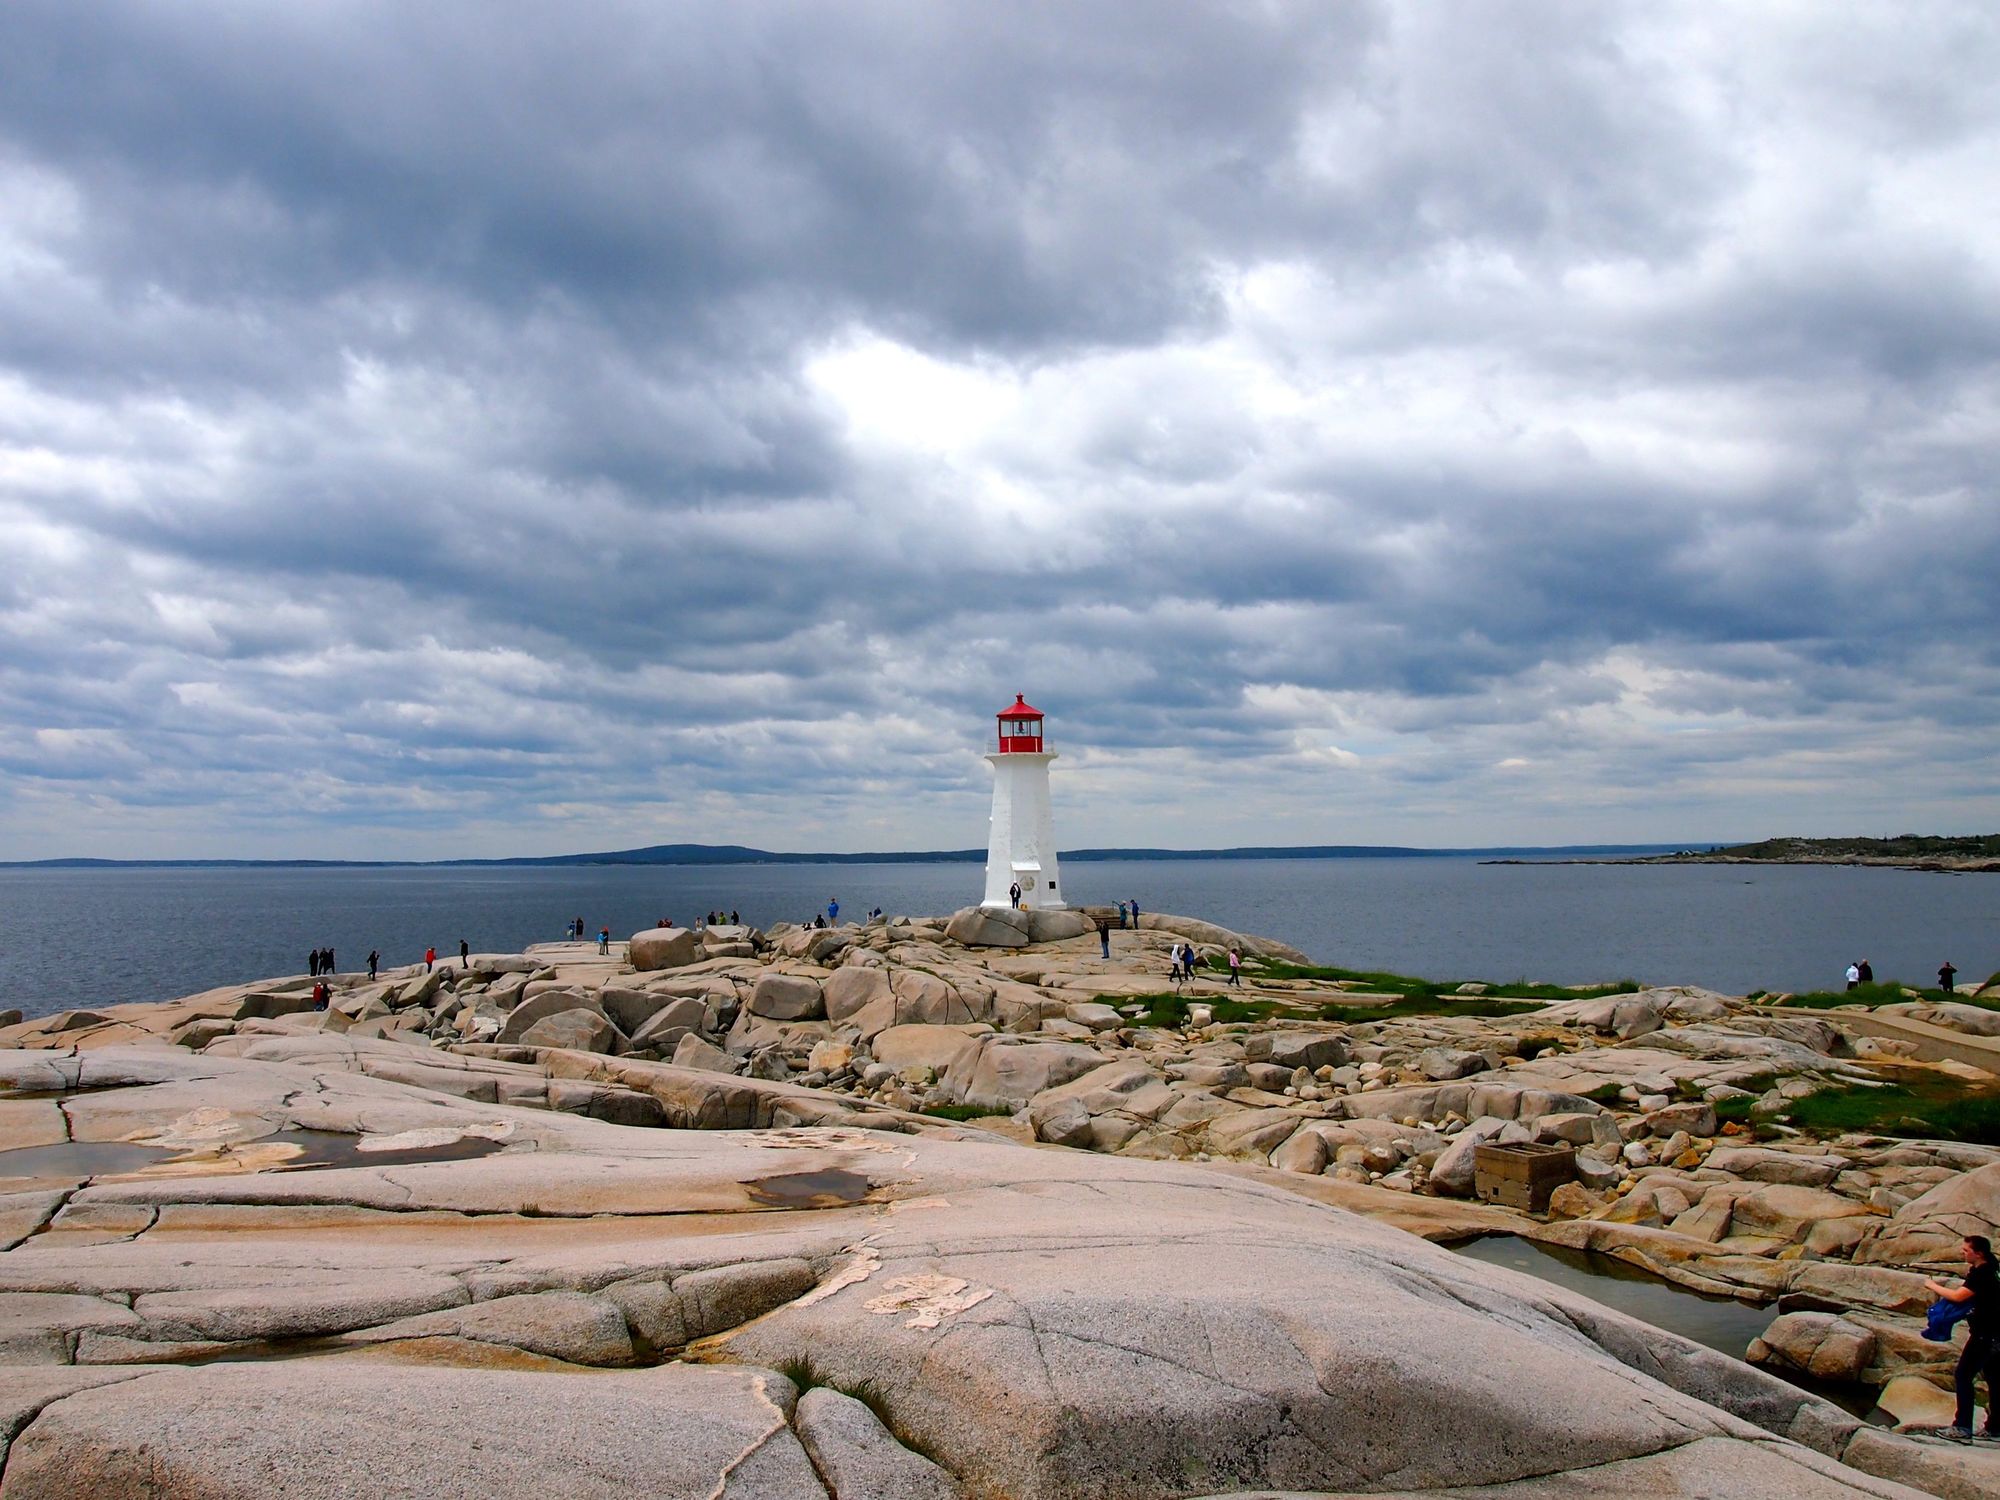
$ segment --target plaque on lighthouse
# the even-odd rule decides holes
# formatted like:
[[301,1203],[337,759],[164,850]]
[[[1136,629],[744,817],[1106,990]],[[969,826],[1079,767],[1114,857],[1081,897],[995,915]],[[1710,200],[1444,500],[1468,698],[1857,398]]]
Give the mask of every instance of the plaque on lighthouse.
[[1043,714],[1017,694],[1014,703],[997,714],[997,748],[985,757],[995,772],[983,906],[1049,910],[1065,908],[1053,831],[1048,766],[1057,756],[1045,748]]

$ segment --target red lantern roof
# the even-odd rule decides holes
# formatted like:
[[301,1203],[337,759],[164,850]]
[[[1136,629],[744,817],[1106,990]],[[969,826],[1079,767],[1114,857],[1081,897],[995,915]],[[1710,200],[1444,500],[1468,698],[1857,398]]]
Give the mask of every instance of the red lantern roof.
[[1017,694],[1014,704],[1000,712],[996,717],[1003,720],[1039,719],[1045,717],[1040,710],[1026,704],[1022,696]]

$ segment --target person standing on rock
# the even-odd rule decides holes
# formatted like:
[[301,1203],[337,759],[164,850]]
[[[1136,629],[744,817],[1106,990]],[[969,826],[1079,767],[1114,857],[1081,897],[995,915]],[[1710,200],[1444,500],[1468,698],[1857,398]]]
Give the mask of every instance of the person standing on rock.
[[598,952],[603,955],[608,955],[609,951],[610,931],[608,926],[600,928],[598,947]]
[[1095,922],[1100,940],[1102,957],[1108,960],[1111,956],[1110,937],[1110,923],[1108,918],[1100,916]]
[[329,1000],[329,990],[323,980],[315,983],[312,990],[313,1006],[314,1011],[323,1011],[328,1008]]
[[461,938],[458,944],[462,967],[469,969],[469,946],[466,940]]
[[837,899],[830,898],[827,908],[828,926],[837,925],[839,906]]
[[1018,882],[1010,883],[1009,891],[1011,908],[1019,909],[1021,896],[1021,888]]
[[1924,1285],[1933,1295],[1951,1302],[1972,1304],[1967,1317],[1968,1340],[1953,1374],[1956,1403],[1953,1425],[1938,1434],[1961,1441],[1971,1441],[1976,1381],[1983,1375],[1988,1391],[1987,1419],[1981,1436],[1990,1441],[2000,1441],[2000,1273],[1996,1269],[1991,1241],[1984,1235],[1967,1235],[1959,1253],[1969,1267],[1959,1287],[1951,1290],[1928,1278]]
[[1846,989],[1850,991],[1854,990],[1859,986],[1861,975],[1860,969],[1856,964],[1850,963],[1845,972]]
[[1240,988],[1240,966],[1241,962],[1240,951],[1233,946],[1228,950],[1229,982],[1230,986]]
[[1938,971],[1938,978],[1939,988],[1948,994],[1954,993],[1954,983],[1957,969],[1947,960]]
[[379,952],[371,949],[367,959],[370,982],[376,980],[379,962]]
[[1857,970],[1858,981],[1862,984],[1873,984],[1874,978],[1872,968],[1868,960],[1864,958],[1859,963]]
[[425,954],[425,965],[426,973],[431,972],[436,959],[436,952],[434,947],[427,947]]
[[1138,901],[1134,898],[1129,902],[1133,928],[1137,929],[1139,925],[1140,910]]

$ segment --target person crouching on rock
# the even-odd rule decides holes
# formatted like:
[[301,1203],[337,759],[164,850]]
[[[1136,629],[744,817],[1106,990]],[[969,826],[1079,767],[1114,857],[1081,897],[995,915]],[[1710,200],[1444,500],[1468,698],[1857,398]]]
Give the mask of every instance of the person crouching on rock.
[[1982,1437],[2000,1442],[2000,1273],[1996,1268],[1992,1245],[1985,1235],[1966,1235],[1960,1254],[1969,1267],[1959,1287],[1951,1290],[1928,1278],[1924,1285],[1933,1295],[1954,1303],[1972,1303],[1965,1321],[1969,1336],[1954,1373],[1956,1404],[1953,1425],[1938,1434],[1965,1442],[1971,1440],[1976,1380],[1983,1374],[1988,1390],[1987,1417]]

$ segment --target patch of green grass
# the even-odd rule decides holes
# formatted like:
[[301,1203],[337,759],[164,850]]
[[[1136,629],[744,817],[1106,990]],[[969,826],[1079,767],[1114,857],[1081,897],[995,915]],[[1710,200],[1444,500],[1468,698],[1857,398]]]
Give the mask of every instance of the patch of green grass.
[[961,1122],[990,1117],[994,1114],[991,1110],[971,1105],[942,1103],[920,1107],[916,1112],[924,1115],[955,1122]]
[[1623,1085],[1613,1082],[1607,1082],[1596,1087],[1580,1096],[1600,1105],[1607,1105],[1620,1102]]
[[1947,992],[1935,988],[1919,989],[1914,999],[1904,986],[1892,980],[1860,985],[1853,990],[1819,991],[1791,995],[1775,1003],[1781,1008],[1873,1008],[1890,1004],[1913,1003],[1915,998],[1931,1002],[1951,1002],[2000,1011],[2000,1000],[1993,997],[1980,998],[1965,992]]
[[1795,1127],[1825,1133],[1856,1131],[1895,1136],[1914,1136],[1985,1144],[2000,1144],[2000,1093],[1970,1090],[1954,1078],[1882,1087],[1850,1086],[1824,1089],[1789,1104],[1786,1112]]
[[1622,980],[1604,986],[1572,987],[1530,983],[1524,980],[1488,984],[1488,995],[1477,997],[1455,995],[1463,980],[1429,980],[1382,971],[1359,971],[1330,966],[1297,965],[1274,960],[1257,960],[1257,972],[1271,978],[1358,984],[1372,990],[1399,993],[1407,998],[1506,999],[1561,1001],[1635,992],[1642,987],[1634,980]]
[[1128,996],[1106,996],[1105,1000],[1119,1005],[1142,1004],[1148,1008],[1144,1014],[1132,1019],[1131,1025],[1182,1029],[1187,1023],[1189,1005],[1194,1004],[1207,1005],[1216,1024],[1236,1024],[1288,1018],[1305,1018],[1307,1013],[1272,1000],[1239,1000],[1195,994],[1176,995],[1172,991]]
[[1733,1096],[1717,1101],[1713,1107],[1719,1125],[1726,1122],[1748,1123],[1752,1106],[1756,1103],[1757,1095]]

